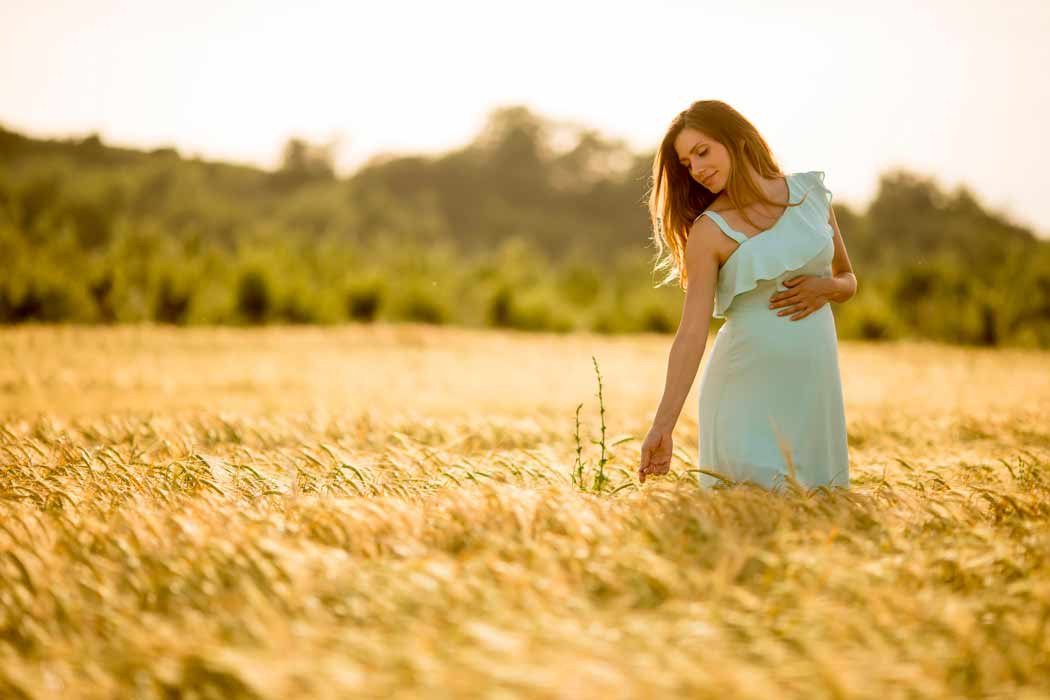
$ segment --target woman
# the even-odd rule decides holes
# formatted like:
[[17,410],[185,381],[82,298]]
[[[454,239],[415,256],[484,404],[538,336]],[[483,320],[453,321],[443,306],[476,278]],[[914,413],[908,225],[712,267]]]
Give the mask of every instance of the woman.
[[717,333],[701,379],[699,402],[699,482],[704,488],[746,480],[776,490],[792,475],[802,487],[850,486],[845,421],[834,318],[828,301],[844,302],[855,294],[857,284],[831,205],[831,192],[823,184],[824,172],[782,173],[762,135],[744,117],[724,102],[707,100],[696,102],[674,118],[654,158],[649,207],[659,257],[667,246],[669,253],[656,267],[669,270],[665,283],[678,278],[686,294],[682,318],[670,351],[665,389],[652,426],[642,445],[639,477],[666,474],[670,467],[673,429],[704,354],[712,310],[726,321]]

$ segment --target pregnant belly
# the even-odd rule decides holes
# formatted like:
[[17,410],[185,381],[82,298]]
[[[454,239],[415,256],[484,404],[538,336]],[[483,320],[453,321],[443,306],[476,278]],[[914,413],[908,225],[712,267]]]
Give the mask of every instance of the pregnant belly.
[[769,309],[767,296],[756,303],[734,304],[721,331],[727,334],[736,369],[744,372],[755,371],[762,373],[800,371],[837,357],[837,339],[834,316],[828,303],[803,318],[791,321],[790,314],[777,316],[781,308]]

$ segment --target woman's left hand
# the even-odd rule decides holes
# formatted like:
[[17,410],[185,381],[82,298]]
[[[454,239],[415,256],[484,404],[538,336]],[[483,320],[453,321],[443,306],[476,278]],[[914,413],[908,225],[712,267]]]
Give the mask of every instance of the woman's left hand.
[[832,289],[832,282],[829,278],[812,275],[800,275],[785,281],[786,290],[777,292],[770,297],[770,309],[788,307],[776,312],[778,316],[793,314],[789,320],[798,320],[807,316],[820,308],[830,300],[830,293]]

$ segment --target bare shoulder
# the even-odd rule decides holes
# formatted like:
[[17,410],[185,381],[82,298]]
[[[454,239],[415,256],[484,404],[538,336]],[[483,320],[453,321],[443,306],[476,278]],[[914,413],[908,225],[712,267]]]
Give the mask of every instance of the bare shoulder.
[[701,215],[695,219],[690,229],[689,236],[687,242],[687,251],[690,246],[716,248],[722,235],[721,230],[718,225],[711,217]]
[[687,260],[691,258],[697,260],[714,259],[717,265],[723,236],[719,227],[710,217],[701,215],[694,220],[687,239],[685,253]]

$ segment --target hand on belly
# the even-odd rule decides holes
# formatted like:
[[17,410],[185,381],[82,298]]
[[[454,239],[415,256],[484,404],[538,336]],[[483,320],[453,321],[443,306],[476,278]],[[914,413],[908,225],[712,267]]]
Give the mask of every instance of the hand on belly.
[[829,278],[813,275],[799,275],[783,281],[785,290],[775,292],[770,298],[769,308],[776,311],[778,316],[790,315],[790,320],[799,320],[813,313],[830,301],[831,286]]

